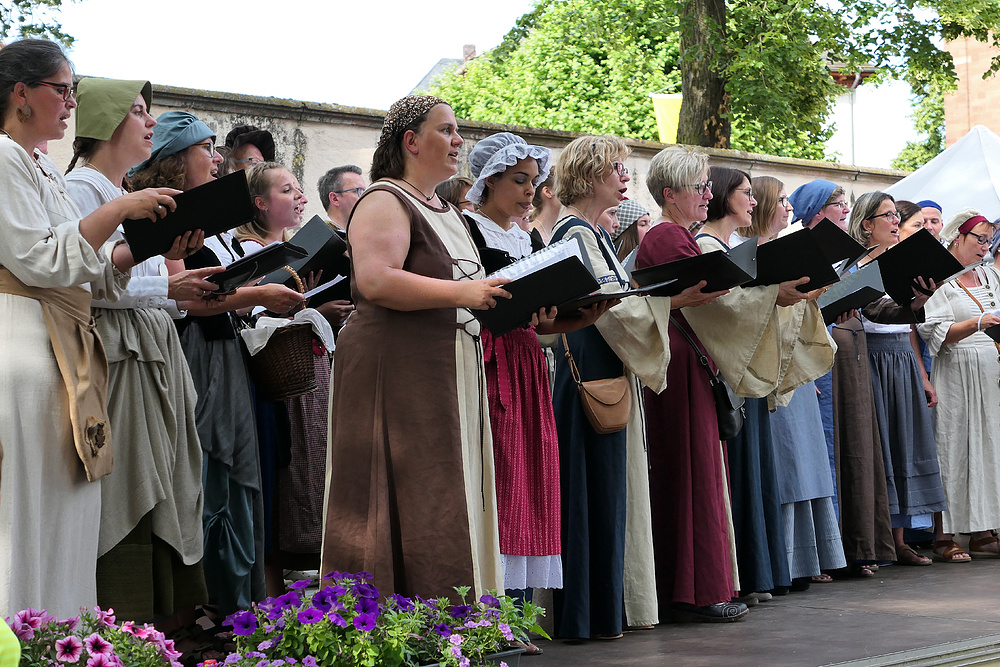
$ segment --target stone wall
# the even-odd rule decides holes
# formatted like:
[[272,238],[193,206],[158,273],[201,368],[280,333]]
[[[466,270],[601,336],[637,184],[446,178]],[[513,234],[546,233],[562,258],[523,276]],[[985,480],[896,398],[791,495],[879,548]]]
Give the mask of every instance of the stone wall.
[[[348,163],[358,164],[367,172],[385,112],[325,104],[160,86],[154,86],[153,105],[154,116],[173,109],[188,109],[216,130],[221,142],[232,127],[239,124],[253,124],[272,131],[277,145],[277,160],[289,167],[303,186],[309,199],[305,216],[324,213],[315,185],[327,168]],[[852,167],[833,163],[766,156],[743,152],[705,149],[712,157],[712,163],[744,169],[754,175],[772,175],[784,181],[788,192],[814,178],[824,178],[845,186],[850,201],[860,194],[888,186],[905,176],[905,172]],[[460,131],[466,142],[462,149],[465,157],[477,141],[498,131],[511,131],[524,137],[528,142],[549,147],[557,153],[578,134],[567,132],[466,121],[460,121]],[[644,185],[650,159],[666,144],[628,139],[633,151],[627,162],[632,178],[627,196],[637,199],[651,211],[655,206]],[[58,166],[69,164],[72,136],[68,133],[66,139],[49,144],[49,152]],[[467,176],[467,165],[462,162],[461,168]]]

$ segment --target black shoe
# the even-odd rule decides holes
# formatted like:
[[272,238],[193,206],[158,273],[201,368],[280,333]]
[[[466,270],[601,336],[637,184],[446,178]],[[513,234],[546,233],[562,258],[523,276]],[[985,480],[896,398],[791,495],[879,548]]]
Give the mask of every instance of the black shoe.
[[789,591],[789,587],[785,586],[778,586],[768,591],[770,593],[774,596],[783,596],[788,595]]
[[671,608],[671,618],[673,622],[681,623],[694,622],[732,622],[740,620],[749,613],[747,606],[741,603],[725,602],[717,604],[699,607],[683,603],[672,603]]
[[790,587],[791,592],[802,592],[808,590],[810,587],[811,582],[809,577],[794,578]]

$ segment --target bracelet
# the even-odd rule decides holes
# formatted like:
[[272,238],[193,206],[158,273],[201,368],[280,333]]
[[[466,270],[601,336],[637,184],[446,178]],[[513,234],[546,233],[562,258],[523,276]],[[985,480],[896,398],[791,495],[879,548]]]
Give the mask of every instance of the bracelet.
[[977,326],[976,331],[979,332],[981,331],[981,322],[986,313],[984,311],[979,317],[977,321]]

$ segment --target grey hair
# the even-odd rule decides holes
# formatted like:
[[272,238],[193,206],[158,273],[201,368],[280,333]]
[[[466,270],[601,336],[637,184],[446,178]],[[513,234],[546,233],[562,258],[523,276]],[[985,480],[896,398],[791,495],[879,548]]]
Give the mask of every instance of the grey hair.
[[329,197],[330,193],[341,189],[343,184],[343,175],[347,173],[353,173],[358,175],[362,175],[362,170],[358,165],[349,164],[330,169],[320,178],[317,185],[322,205],[325,211],[329,206]]
[[676,145],[663,149],[652,158],[646,180],[646,185],[656,204],[662,208],[665,203],[663,192],[664,188],[678,189],[684,186],[694,183],[708,167],[709,156],[688,146]]

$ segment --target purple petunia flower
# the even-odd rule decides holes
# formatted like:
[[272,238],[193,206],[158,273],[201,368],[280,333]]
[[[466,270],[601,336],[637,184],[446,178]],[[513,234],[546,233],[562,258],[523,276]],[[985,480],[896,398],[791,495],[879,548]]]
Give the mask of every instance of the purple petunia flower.
[[376,626],[376,620],[374,616],[370,614],[359,614],[351,621],[355,628],[361,631],[370,631]]
[[449,641],[452,645],[456,646],[460,645],[463,641],[463,637],[459,634],[456,633],[449,636]]
[[317,667],[317,659],[312,656],[305,656],[302,660],[302,664],[306,667]]
[[285,663],[290,665],[297,664],[298,661],[293,657],[286,657],[285,659]]
[[99,606],[95,606],[93,610],[97,613],[97,618],[100,624],[106,627],[115,627],[114,624],[116,619],[113,608],[109,608],[105,613]]
[[294,590],[300,590],[304,589],[308,587],[310,582],[309,580],[297,580],[290,584],[289,587]]
[[378,598],[379,593],[376,587],[370,584],[364,583],[357,583],[353,586],[353,590],[356,595],[361,598],[376,599]]
[[463,658],[460,647],[452,645],[450,649],[451,654],[457,659]]
[[369,614],[377,617],[379,612],[377,603],[375,600],[363,598],[355,604],[355,611],[360,614]]
[[64,620],[63,623],[67,632],[71,632],[75,630],[79,624],[80,620],[80,616],[78,616]]
[[314,594],[312,601],[313,606],[324,613],[328,612],[332,608],[332,604],[334,600],[334,594],[331,587],[328,586]]
[[26,642],[31,641],[34,637],[34,629],[29,625],[22,622],[16,616],[12,619],[10,619],[10,628],[20,641]]
[[508,624],[500,622],[498,626],[502,634],[507,641],[513,641],[513,636],[511,630]]
[[279,609],[283,610],[298,606],[301,602],[300,592],[292,590],[276,598],[275,601]]
[[480,602],[481,602],[489,607],[494,608],[500,608],[500,603],[499,599],[492,595],[488,594],[481,595]]
[[238,636],[248,636],[253,634],[257,629],[257,621],[256,617],[252,612],[246,611],[240,611],[231,615],[224,621],[224,625],[232,626],[234,634]]
[[443,637],[451,635],[451,628],[447,625],[442,623],[437,625],[433,626],[432,631],[439,635]]
[[28,608],[17,612],[14,617],[14,622],[17,622],[24,626],[29,626],[32,630],[36,630],[40,628],[42,624],[42,614],[36,610],[31,608]]
[[463,606],[453,606],[451,609],[451,616],[458,620],[463,620],[469,617],[472,610],[470,606],[461,605]]
[[411,600],[398,594],[394,594],[387,599],[391,600],[395,604],[397,608],[404,612],[408,612],[414,610],[414,605]]
[[327,617],[334,625],[341,627],[347,627],[347,623],[345,619],[338,613],[331,611]]
[[57,659],[61,662],[76,663],[82,655],[83,645],[79,638],[73,635],[70,635],[56,641],[55,647]]
[[329,588],[335,597],[340,597],[348,592],[347,588],[341,585],[337,584],[327,588]]
[[243,657],[238,653],[230,653],[226,658],[224,664],[231,664],[240,661]]
[[113,645],[98,634],[94,633],[86,638],[83,642],[89,654],[93,656],[100,654],[110,657],[113,653]]
[[267,639],[260,642],[257,647],[258,651],[265,651],[273,648],[274,644],[272,640]]
[[459,667],[470,667],[471,663],[469,658],[462,656],[459,660]]
[[298,613],[297,617],[300,622],[304,624],[313,624],[323,619],[324,615],[322,611],[314,608],[310,608]]
[[366,572],[362,571],[355,575],[356,578],[364,581],[368,581],[374,578],[373,574]]
[[266,658],[265,654],[262,653],[258,651],[250,651],[245,654],[247,658]]

